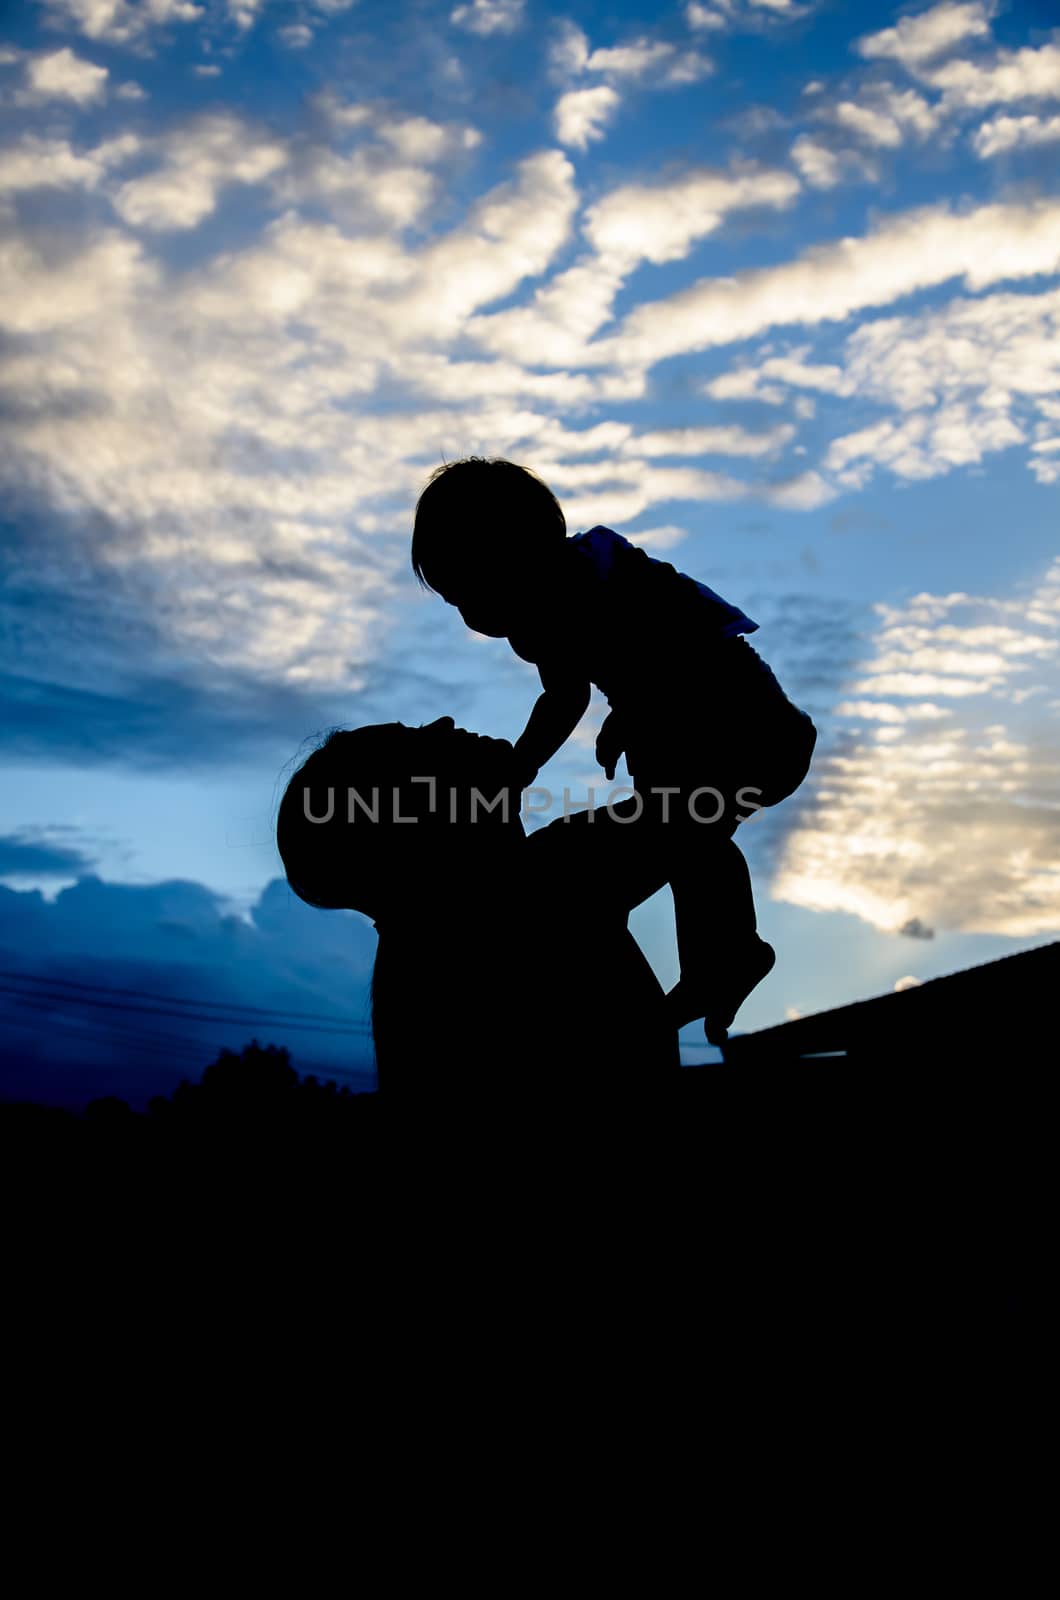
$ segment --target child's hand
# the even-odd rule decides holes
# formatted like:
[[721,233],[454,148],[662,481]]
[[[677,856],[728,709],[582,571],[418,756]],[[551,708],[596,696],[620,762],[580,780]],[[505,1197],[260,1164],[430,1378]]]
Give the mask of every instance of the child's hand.
[[612,710],[605,720],[598,735],[595,748],[596,760],[603,769],[608,780],[613,781],[618,760],[624,752],[624,737],[616,712]]

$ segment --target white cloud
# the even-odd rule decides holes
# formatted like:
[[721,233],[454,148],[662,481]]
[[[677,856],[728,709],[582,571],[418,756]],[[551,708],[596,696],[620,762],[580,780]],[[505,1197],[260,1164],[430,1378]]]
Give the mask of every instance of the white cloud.
[[130,226],[155,230],[181,230],[195,227],[214,211],[221,188],[231,183],[258,184],[276,174],[288,161],[287,149],[278,141],[257,134],[233,115],[208,115],[162,141],[163,165],[124,184],[113,197],[116,210]]
[[774,453],[790,441],[796,431],[791,425],[783,425],[766,432],[753,433],[735,425],[721,425],[653,431],[630,436],[622,445],[623,451],[645,457],[716,454],[755,457]]
[[[533,436],[544,420],[497,396],[506,370],[469,374],[456,362],[445,372],[456,407],[375,412],[371,396],[384,368],[403,381],[406,352],[445,369],[444,350],[471,310],[545,268],[569,231],[574,198],[571,166],[554,150],[522,162],[513,181],[482,197],[461,225],[414,256],[386,236],[348,238],[332,225],[282,217],[254,244],[171,279],[136,243],[112,231],[89,233],[81,249],[54,260],[25,241],[4,243],[0,266],[12,295],[0,307],[0,325],[35,340],[0,351],[0,392],[19,401],[0,445],[0,477],[7,489],[77,514],[62,527],[91,527],[100,562],[122,582],[107,593],[136,591],[174,649],[272,681],[358,686],[381,625],[379,602],[405,554],[404,542],[365,543],[387,505],[400,525],[429,467],[482,441],[490,449]],[[564,404],[563,379],[527,374],[540,402]],[[507,368],[508,388],[518,393],[521,375]]]
[[981,159],[989,159],[1019,148],[1029,148],[1060,141],[1060,115],[1047,119],[1031,115],[1018,117],[1000,116],[980,126],[972,140],[974,150]]
[[699,0],[689,0],[684,9],[687,25],[694,30],[720,31],[726,27],[726,19],[720,12],[700,3]]
[[632,532],[627,530],[625,536],[630,543],[646,549],[663,550],[673,548],[687,537],[687,531],[679,526],[671,524],[656,527]]
[[159,280],[158,269],[144,259],[136,243],[114,231],[103,231],[82,253],[71,260],[49,261],[24,241],[12,236],[0,243],[0,261],[6,281],[17,291],[0,305],[0,324],[18,334],[40,334],[55,331],[97,315],[102,323],[109,306],[127,306],[139,293],[155,286]]
[[799,511],[813,510],[833,500],[838,492],[833,485],[826,482],[816,471],[808,470],[767,486],[762,492],[762,497],[769,503],[786,510]]
[[[1060,686],[1060,564],[1055,564],[1031,590],[1005,598],[920,594],[902,606],[878,607],[881,622],[858,689],[873,697],[883,726],[874,733],[849,727],[846,737],[821,750],[810,778],[812,809],[787,838],[773,896],[815,909],[845,911],[889,932],[926,927],[1024,937],[1060,928],[1060,807],[1056,803],[1057,744],[1047,702]],[[918,725],[905,701],[930,681],[951,701],[951,716]],[[854,723],[865,720],[865,705],[843,702],[835,714]],[[885,720],[889,708],[900,713],[893,725]]]
[[[713,62],[696,50],[680,51],[672,42],[640,36],[612,46],[590,49],[588,37],[579,26],[565,19],[558,25],[549,52],[549,67],[552,80],[566,85],[589,72],[609,80],[604,86],[614,93],[614,84],[644,83],[654,88],[676,88],[699,81],[714,71]],[[614,102],[588,87],[563,95],[564,114],[569,117],[575,137],[563,142],[575,143],[582,136],[582,117],[594,107],[613,106]]]
[[116,98],[128,101],[141,101],[147,98],[146,93],[140,84],[132,80],[127,80],[118,86],[115,91]]
[[623,262],[607,262],[594,255],[585,255],[537,290],[527,305],[476,318],[468,331],[482,345],[495,353],[522,360],[532,352],[534,361],[560,367],[578,367],[586,341],[609,319],[614,298],[622,284],[626,268]]
[[[798,195],[798,182],[787,172],[765,169],[733,174],[693,171],[666,185],[620,185],[601,198],[585,215],[584,230],[592,250],[537,291],[528,305],[477,319],[469,331],[486,347],[521,360],[532,349],[537,362],[576,367],[584,358],[587,341],[611,316],[614,299],[626,278],[644,259],[657,264],[682,257],[697,240],[718,230],[729,213],[755,206],[785,207]],[[639,393],[638,380],[634,374],[631,395]]]
[[[833,440],[825,455],[824,466],[850,487],[862,488],[875,466],[886,466],[898,477],[910,480],[933,478],[955,467],[979,463],[984,455],[1024,441],[1025,435],[1017,423],[1004,412],[975,411],[958,403],[940,408],[934,420],[918,414],[900,421],[889,419]],[[851,462],[861,460],[868,469],[845,473]]]
[[226,10],[230,19],[240,31],[247,31],[254,26],[268,0],[226,0]]
[[843,101],[836,106],[833,115],[837,124],[853,132],[873,145],[895,148],[902,144],[902,134],[896,120],[865,104]]
[[1045,45],[1039,48],[1025,48],[1013,51],[1000,51],[985,64],[967,60],[953,60],[935,69],[922,69],[919,76],[934,88],[943,91],[944,107],[949,110],[976,109],[999,103],[1040,99],[1060,99],[1060,45]]
[[490,36],[497,33],[511,33],[522,23],[526,0],[470,0],[470,3],[459,4],[450,14],[450,20],[454,25],[462,27],[481,36]]
[[170,23],[195,21],[204,15],[205,7],[185,0],[99,0],[44,0],[49,19],[55,23],[90,38],[120,44],[138,41],[147,33]]
[[799,192],[799,182],[789,173],[771,168],[730,174],[694,170],[669,183],[652,185],[632,184],[618,186],[589,209],[585,225],[586,235],[601,258],[635,263],[644,260],[658,264],[684,257],[693,243],[718,230],[728,213],[755,206],[782,209],[793,203]]
[[791,149],[791,156],[804,180],[813,187],[825,189],[835,187],[841,180],[841,154],[808,135],[800,135],[794,142]]
[[291,49],[304,49],[311,43],[314,36],[311,28],[303,23],[295,23],[277,30],[277,37]]
[[749,399],[761,397],[762,381],[839,394],[854,393],[855,379],[847,376],[842,367],[834,364],[812,364],[802,360],[810,346],[804,346],[788,355],[768,358],[755,367],[748,366],[737,368],[705,384],[704,391],[716,399]]
[[557,22],[548,55],[550,72],[555,80],[562,82],[579,75],[584,69],[590,54],[589,41],[586,34],[579,26],[568,19],[563,19]]
[[855,41],[855,48],[864,59],[893,59],[910,68],[916,67],[970,40],[988,37],[995,6],[978,0],[967,3],[945,2],[918,14],[901,18],[896,25]]
[[606,84],[591,88],[572,90],[559,97],[554,108],[554,121],[557,139],[562,144],[584,151],[589,143],[603,139],[607,125],[618,111],[619,95]]
[[402,378],[411,391],[442,400],[459,402],[509,399],[523,397],[574,411],[588,404],[598,394],[598,386],[590,376],[573,372],[533,372],[515,362],[494,358],[487,360],[457,360],[423,351],[407,351],[402,354]]
[[952,710],[929,702],[907,705],[896,705],[886,701],[842,701],[835,709],[835,716],[851,719],[875,721],[891,724],[903,724],[911,720],[936,720],[954,715]]
[[920,986],[922,981],[914,975],[906,975],[898,978],[894,983],[893,990],[896,994]]
[[908,317],[883,319],[856,330],[847,343],[847,377],[857,389],[890,399],[904,410],[933,406],[938,399],[977,397],[987,410],[1005,410],[1014,396],[1032,398],[1060,391],[1060,288],[1040,293],[999,293],[972,300],[958,298],[943,307]]
[[746,27],[759,28],[778,20],[796,20],[809,15],[813,8],[813,3],[800,3],[796,0],[710,0],[709,5],[696,0],[690,0],[683,8],[687,24],[694,31],[718,31],[730,28]]
[[327,123],[330,130],[341,132],[352,128],[371,127],[378,114],[377,109],[369,102],[347,102],[331,89],[324,89],[311,98],[310,104],[315,114]]
[[791,145],[791,159],[808,185],[815,188],[832,189],[846,178],[878,181],[880,175],[872,159],[862,151],[837,142],[844,134],[876,150],[898,150],[910,136],[921,140],[937,133],[941,120],[940,112],[913,89],[899,91],[890,83],[864,84],[858,100],[844,99],[832,104],[817,100],[811,113],[813,122],[825,125],[818,134],[801,133]]
[[939,110],[914,90],[910,89],[899,91],[891,84],[873,86],[873,92],[878,103],[884,111],[905,128],[911,129],[917,136],[928,137],[935,133],[939,126],[941,118]]
[[752,492],[747,484],[730,476],[688,467],[659,467],[637,461],[622,462],[572,463],[543,455],[523,454],[527,465],[533,466],[560,495],[570,525],[587,527],[599,523],[621,526],[642,516],[652,506],[677,500],[704,501],[740,501]]
[[594,342],[584,359],[599,364],[648,366],[673,354],[700,350],[759,335],[772,326],[842,320],[854,313],[961,276],[969,289],[979,289],[1006,278],[1024,278],[1060,270],[1060,204],[1044,199],[1021,204],[987,205],[959,215],[945,206],[931,206],[886,217],[871,234],[813,246],[796,259],[778,266],[748,269],[725,279],[706,279],[664,299],[637,307],[614,336]]
[[482,141],[478,131],[466,125],[436,123],[422,116],[383,117],[378,120],[374,130],[378,138],[390,146],[406,161],[427,163],[436,162],[448,155],[474,148]]
[[664,87],[678,87],[699,81],[715,72],[714,62],[697,51],[688,51],[678,54],[666,72],[663,82]]
[[[440,124],[418,116],[405,117],[367,105],[345,106],[329,100],[319,107],[340,137],[315,143],[305,139],[291,145],[286,163],[269,180],[275,195],[286,206],[324,204],[333,218],[349,229],[406,228],[419,219],[439,191],[440,179],[429,167],[463,156],[481,141],[478,131],[464,124]],[[353,128],[360,131],[365,141],[346,153],[338,147]]]
[[433,174],[421,167],[379,159],[376,151],[355,150],[347,156],[320,146],[301,151],[296,163],[280,171],[271,180],[279,201],[300,207],[315,202],[324,203],[337,222],[356,231],[371,227],[404,229],[416,221],[435,197],[438,182]]
[[914,90],[899,91],[889,84],[873,86],[860,101],[841,100],[829,113],[822,112],[818,115],[830,115],[837,125],[878,147],[898,148],[910,131],[921,138],[934,134],[939,124],[939,113]]
[[525,278],[543,272],[569,235],[577,202],[572,165],[559,151],[544,151],[517,164],[515,179],[502,185],[475,204],[465,226],[427,246],[418,259],[418,286],[413,298],[401,303],[400,316],[411,318],[424,333],[459,326],[475,310],[514,290]]
[[[1030,419],[1044,396],[1060,393],[1060,289],[1041,294],[997,294],[973,301],[959,299],[939,310],[909,318],[887,319],[858,330],[846,343],[848,392],[858,392],[913,414],[906,424],[889,423],[886,433],[871,442],[869,458],[857,447],[857,436],[833,442],[827,461],[833,466],[857,458],[871,471],[871,460],[879,461],[904,478],[934,476],[1025,440]],[[1042,464],[1034,460],[1033,449],[1028,465],[1041,481]]]
[[703,386],[714,400],[761,400],[779,406],[794,387],[887,406],[892,413],[834,438],[824,453],[823,466],[845,488],[863,488],[880,468],[908,481],[942,475],[959,466],[979,464],[987,454],[1026,442],[1035,426],[1040,438],[1028,451],[1027,464],[1040,483],[1056,482],[1056,465],[1039,445],[1060,413],[1060,404],[1048,397],[1060,394],[1060,289],[1037,293],[996,293],[974,299],[956,298],[945,305],[908,316],[882,318],[858,328],[845,339],[840,362],[808,362],[809,345],[722,373]]
[[59,99],[69,100],[80,106],[90,105],[105,98],[108,70],[79,57],[68,47],[57,51],[30,57],[26,65],[26,86],[18,98],[25,103],[36,103]]
[[666,41],[652,41],[642,37],[623,45],[593,50],[585,63],[585,69],[618,77],[637,78],[670,60],[675,53],[675,47]]
[[139,140],[132,134],[77,152],[65,141],[28,135],[18,143],[0,150],[0,193],[49,187],[95,189],[110,169],[135,155],[140,147]]
[[[640,394],[646,362],[623,356],[633,318],[604,362],[591,342],[612,316],[617,295],[633,271],[679,260],[742,207],[786,208],[800,193],[794,174],[739,166],[727,173],[697,171],[657,185],[628,183],[596,200],[584,216],[586,249],[550,277],[559,251],[569,244],[579,205],[572,165],[557,149],[539,152],[446,232],[408,241],[398,237],[439,192],[441,163],[460,160],[478,135],[375,104],[333,110],[325,143],[314,144],[322,118],[283,141],[230,115],[201,119],[145,146],[156,168],[122,184],[117,155],[42,140],[16,170],[111,195],[120,215],[139,228],[192,226],[215,209],[226,182],[261,183],[269,213],[285,208],[251,243],[228,242],[210,259],[207,231],[178,273],[122,233],[85,223],[81,245],[56,254],[29,238],[4,245],[4,273],[13,286],[0,322],[34,337],[0,349],[0,390],[19,399],[15,426],[0,451],[3,484],[105,525],[104,554],[131,584],[157,585],[167,636],[252,672],[296,682],[346,683],[373,651],[380,598],[401,555],[378,532],[397,530],[425,473],[445,454],[514,450],[554,478],[574,521],[650,522],[637,537],[663,550],[684,531],[661,508],[676,500],[758,500],[795,510],[822,504],[837,491],[820,470],[790,471],[794,430],[786,414],[765,432],[742,429],[700,404],[685,428],[647,428],[639,438],[608,407]],[[933,232],[920,212],[775,268],[718,281],[718,344],[787,320],[793,272],[795,320],[822,321],[869,289],[875,305],[908,290],[907,259],[968,278],[1045,271],[1050,209],[1043,203],[941,215]],[[772,349],[748,380],[757,395],[845,394],[897,406],[917,366],[949,388],[934,404],[950,409],[906,445],[944,461],[968,433],[984,451],[989,429],[1018,426],[1044,470],[1057,462],[1048,440],[998,398],[1020,375],[997,372],[978,398],[955,382],[963,338],[955,327],[938,333],[949,354],[899,352],[927,332],[920,323],[862,353],[848,343],[842,362]],[[751,482],[701,466],[712,454],[748,459]],[[490,311],[528,284],[535,294],[515,310]],[[840,471],[859,472],[867,460],[848,446]],[[1027,353],[1042,330],[1009,331]],[[353,594],[349,615],[335,617],[336,591]],[[643,75],[666,73],[675,58],[657,56]],[[566,33],[572,72],[580,67],[576,34]],[[865,103],[910,127],[878,97]],[[471,340],[494,359],[470,359]],[[940,664],[920,677],[948,680]],[[687,304],[662,301],[681,320]],[[848,434],[867,419],[843,416]]]

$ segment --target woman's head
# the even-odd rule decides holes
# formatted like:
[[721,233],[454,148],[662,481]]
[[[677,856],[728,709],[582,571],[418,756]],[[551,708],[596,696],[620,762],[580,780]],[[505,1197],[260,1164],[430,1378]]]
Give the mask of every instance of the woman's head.
[[563,549],[567,525],[560,505],[545,483],[528,469],[506,460],[472,457],[440,467],[431,476],[417,501],[412,542],[412,566],[420,582],[460,609],[467,623],[478,631],[499,636],[508,634],[537,583],[547,583],[556,551]]
[[497,843],[522,836],[518,792],[511,789],[511,745],[457,729],[449,717],[416,729],[399,723],[334,731],[292,776],[279,806],[276,841],[291,889],[314,907],[358,909],[377,920],[393,907],[424,899],[443,885],[450,887],[458,870],[466,880],[495,859]]

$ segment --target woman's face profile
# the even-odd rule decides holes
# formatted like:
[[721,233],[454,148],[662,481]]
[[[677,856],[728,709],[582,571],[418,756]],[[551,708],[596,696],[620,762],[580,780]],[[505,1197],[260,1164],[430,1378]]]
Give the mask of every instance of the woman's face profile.
[[421,891],[461,869],[476,874],[496,864],[495,846],[522,840],[518,790],[511,788],[512,746],[508,743],[458,728],[450,715],[415,728],[397,722],[335,733],[291,779],[281,809],[278,840],[291,886],[313,905],[349,907],[375,917],[384,905],[418,885]]

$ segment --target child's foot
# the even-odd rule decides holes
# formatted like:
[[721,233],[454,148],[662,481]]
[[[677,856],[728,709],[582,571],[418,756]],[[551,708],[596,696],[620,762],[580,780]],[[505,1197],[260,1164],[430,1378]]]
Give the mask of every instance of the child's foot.
[[765,941],[756,938],[755,942],[714,968],[712,975],[712,999],[704,1014],[704,1032],[709,1043],[720,1046],[726,1042],[729,1028],[743,1003],[774,966],[776,957],[773,947]]
[[707,977],[707,984],[694,985],[682,978],[666,997],[671,1022],[677,1029],[702,1016],[707,1042],[719,1046],[726,1041],[729,1028],[743,1003],[774,966],[776,957],[772,946],[756,936],[752,942],[712,962]]

